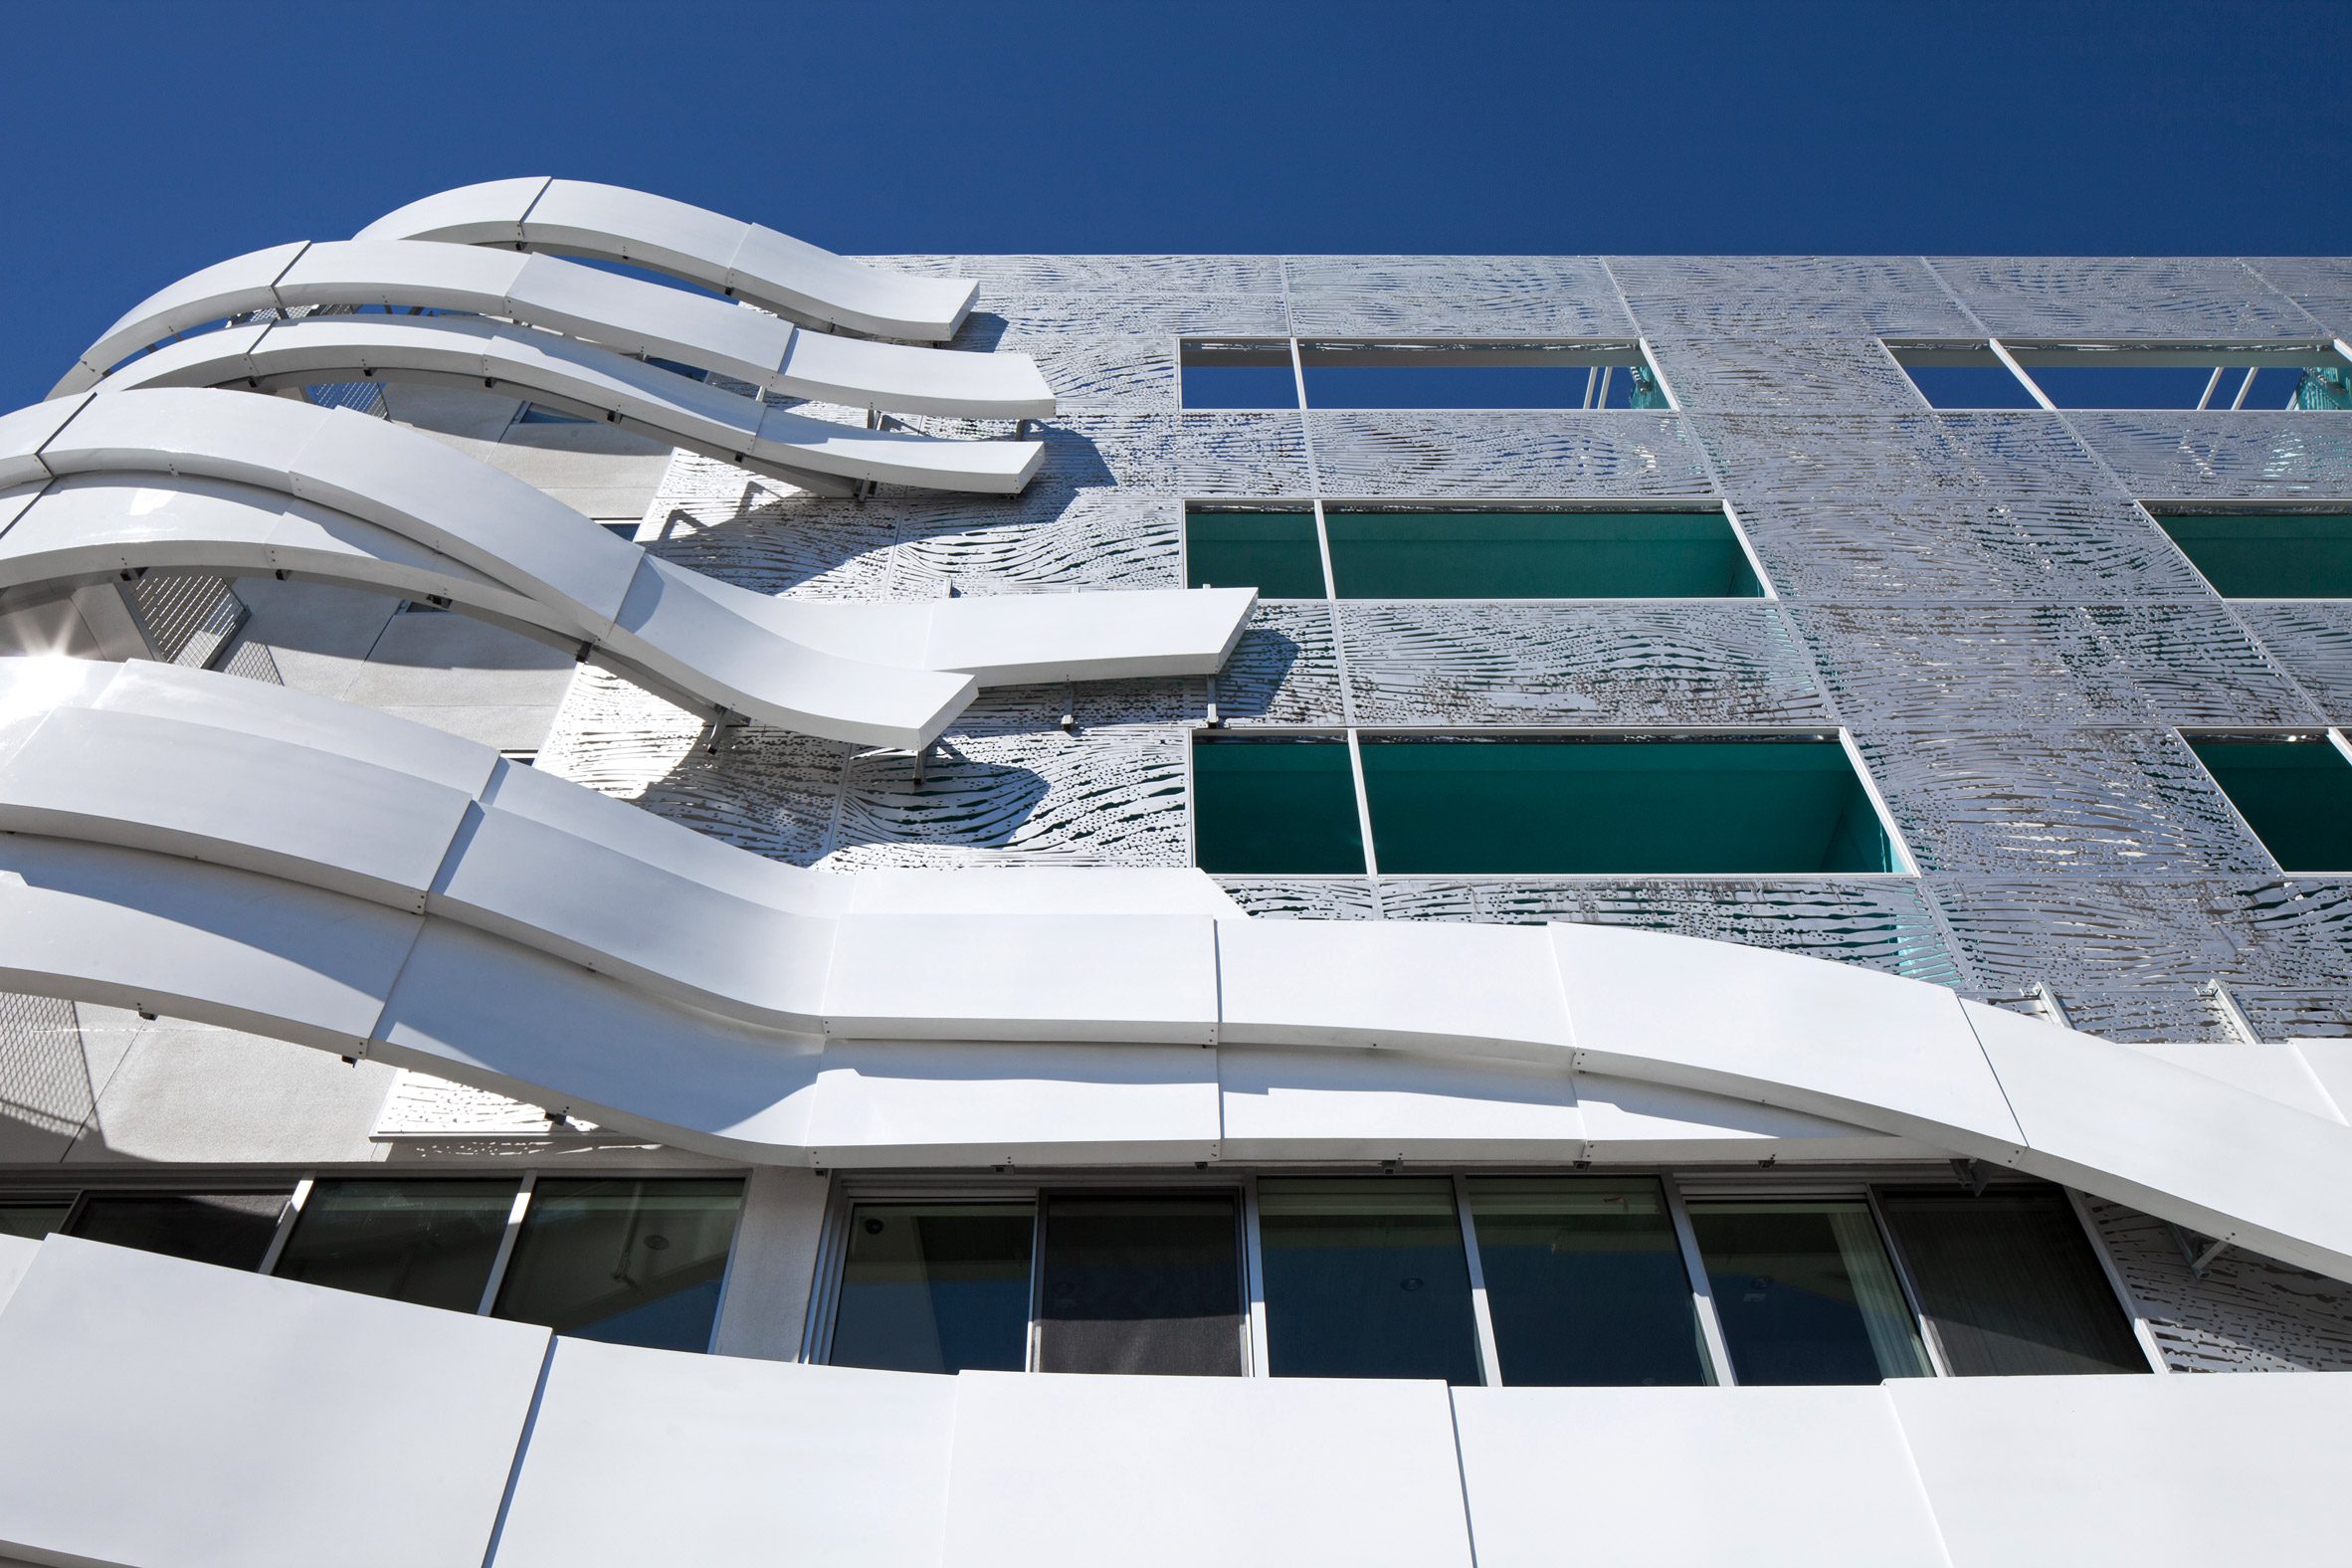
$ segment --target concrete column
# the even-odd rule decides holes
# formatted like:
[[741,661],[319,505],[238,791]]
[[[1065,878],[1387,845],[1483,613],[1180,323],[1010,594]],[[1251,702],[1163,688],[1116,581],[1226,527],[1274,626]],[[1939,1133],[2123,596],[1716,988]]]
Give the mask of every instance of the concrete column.
[[789,1361],[798,1357],[813,1288],[814,1273],[831,1184],[829,1177],[804,1169],[763,1166],[754,1169],[747,1178],[744,1209],[721,1302],[713,1347],[714,1353]]

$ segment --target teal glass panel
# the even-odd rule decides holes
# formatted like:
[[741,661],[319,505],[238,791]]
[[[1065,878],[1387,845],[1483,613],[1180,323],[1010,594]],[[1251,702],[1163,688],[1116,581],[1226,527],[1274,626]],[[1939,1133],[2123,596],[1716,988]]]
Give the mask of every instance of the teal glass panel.
[[1376,857],[1384,875],[1770,874],[1897,871],[1896,854],[1842,746],[1829,740],[1676,740],[1556,738],[1429,739],[1367,735],[1361,744]]
[[1222,739],[1197,741],[1192,753],[1196,863],[1207,872],[1240,875],[1363,874],[1365,864],[1348,749],[1340,739]]
[[1873,1384],[1885,1378],[1926,1376],[1932,1373],[1907,1303],[1864,1202],[1691,1204],[1690,1215],[1717,1314],[1739,1383],[1771,1385]]
[[1187,586],[1255,587],[1264,599],[1324,599],[1326,584],[1311,511],[1253,511],[1188,508],[1185,525]]
[[1008,1204],[859,1204],[853,1214],[829,1360],[833,1365],[951,1375],[964,1369],[1020,1371],[1027,1361],[1035,1217],[1030,1203]]
[[2352,513],[2308,514],[2236,513],[2161,515],[2156,519],[2221,596],[2237,599],[2352,599]]
[[743,1189],[740,1179],[611,1179],[541,1180],[535,1188],[499,1292],[495,1316],[544,1325],[574,1337],[663,1349],[701,1351],[708,1347]]
[[1339,511],[1325,509],[1338,596],[1351,599],[1545,599],[1761,597],[1762,589],[1727,519],[1721,512]]
[[314,1184],[275,1271],[277,1276],[467,1313],[479,1310],[518,1189],[516,1180],[324,1180]]
[[2282,870],[2297,872],[2352,872],[2352,763],[2322,736],[2299,740],[2193,740],[2192,748]]
[[1468,1188],[1503,1383],[1523,1386],[1690,1385],[1711,1382],[1690,1284],[1660,1182],[1647,1178],[1470,1179]]
[[1467,1265],[1451,1180],[1383,1177],[1328,1180],[1270,1178],[1260,1182],[1260,1221],[1270,1369],[1274,1376],[1442,1379],[1454,1385],[1476,1385],[1480,1379]]

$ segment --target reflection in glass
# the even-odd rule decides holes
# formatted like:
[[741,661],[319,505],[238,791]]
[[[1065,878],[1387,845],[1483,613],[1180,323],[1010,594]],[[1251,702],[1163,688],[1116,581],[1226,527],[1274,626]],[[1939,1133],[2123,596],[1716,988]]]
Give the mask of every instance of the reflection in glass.
[[480,1306],[519,1184],[511,1180],[323,1180],[315,1183],[274,1272],[278,1276],[450,1310],[475,1312]]
[[1689,1280],[1660,1183],[1654,1179],[1472,1179],[1467,1184],[1503,1382],[1516,1385],[1561,1386],[1694,1384],[1711,1382]]
[[254,1193],[95,1193],[87,1195],[73,1223],[72,1234],[86,1239],[223,1267],[250,1271],[260,1267],[290,1195],[290,1191]]
[[52,1201],[34,1201],[0,1204],[0,1235],[37,1241],[59,1230],[71,1211],[71,1198]]
[[636,1179],[542,1180],[536,1185],[500,1290],[494,1315],[543,1325],[576,1337],[657,1348],[701,1351],[708,1345],[743,1189],[739,1179]]
[[1913,1320],[1864,1202],[1692,1203],[1689,1211],[1737,1380],[1744,1384],[1869,1384],[1891,1377],[1927,1376],[1929,1369]]
[[1268,1179],[1259,1186],[1270,1370],[1275,1376],[1441,1378],[1459,1386],[1481,1381],[1463,1239],[1449,1179],[1379,1178],[1371,1179]]
[[1242,1372],[1238,1207],[1232,1195],[1048,1198],[1040,1288],[1040,1367],[1041,1371],[1232,1376]]
[[1018,1371],[1025,1366],[1030,1315],[1034,1211],[1028,1203],[1011,1204],[861,1204],[854,1208],[829,1359],[833,1365],[950,1374],[967,1369]]
[[2148,1363],[2068,1202],[2056,1191],[1975,1195],[1888,1192],[1880,1198],[1883,1211],[1919,1295],[1922,1312],[1935,1329],[1946,1366],[1955,1375],[2021,1375],[2149,1371]]

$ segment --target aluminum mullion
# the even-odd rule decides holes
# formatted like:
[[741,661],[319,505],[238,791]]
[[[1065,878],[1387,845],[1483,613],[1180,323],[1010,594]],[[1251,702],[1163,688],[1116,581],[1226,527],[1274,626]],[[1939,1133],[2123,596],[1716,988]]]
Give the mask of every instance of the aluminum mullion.
[[1718,1386],[1735,1386],[1737,1378],[1711,1292],[1711,1286],[1686,1206],[1676,1182],[1669,1176],[1661,1176],[1660,1180],[1690,1284],[1694,1312],[1709,1363],[1710,1382]]
[[1477,1244],[1466,1176],[1458,1173],[1451,1180],[1465,1252],[1483,1386],[1501,1386],[1503,1380],[1480,1255]]
[[305,1177],[296,1182],[280,1216],[271,1241],[255,1272],[266,1275],[273,1274],[289,1242],[314,1184],[313,1178]]
[[2058,412],[2058,408],[1999,338],[1988,337],[1987,342],[1991,351],[2023,384],[2042,410],[2055,413]]
[[2135,1339],[2156,1374],[2172,1373],[2151,1325],[2116,1263],[2080,1192],[2072,1187],[2062,1187],[2074,1215],[2119,1304],[2130,1319]]
[[476,1315],[490,1315],[493,1310],[535,1188],[537,1172],[523,1175],[510,1207],[510,1211],[482,1295],[476,1310]]
[[1243,1236],[1247,1316],[1245,1326],[1248,1344],[1245,1375],[1254,1378],[1271,1377],[1271,1373],[1258,1177],[1254,1172],[1244,1178],[1242,1193]]
[[1374,888],[1376,901],[1378,870],[1367,792],[1363,771],[1358,731],[1351,723],[1345,733],[1362,843],[1366,878],[1375,879]]
[[1875,1186],[1864,1189],[1864,1199],[1868,1212],[1928,1358],[1933,1375],[1940,1378],[1952,1376],[1937,1327],[1924,1311],[1906,1260],[1880,1205]]

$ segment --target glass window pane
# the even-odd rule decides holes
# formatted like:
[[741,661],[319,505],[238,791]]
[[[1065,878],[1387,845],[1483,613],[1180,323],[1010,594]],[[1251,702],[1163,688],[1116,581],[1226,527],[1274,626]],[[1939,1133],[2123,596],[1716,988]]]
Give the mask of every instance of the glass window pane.
[[2193,750],[2265,848],[2286,872],[2352,872],[2352,763],[2322,735],[2293,739],[2192,740]]
[[1325,510],[1338,596],[1351,599],[1470,599],[1758,597],[1763,590],[1723,512],[1355,511]]
[[75,1219],[71,1234],[86,1239],[233,1269],[257,1269],[268,1250],[291,1190],[242,1193],[89,1193]]
[[1344,740],[1315,738],[1267,740],[1222,739],[1197,741],[1192,752],[1194,827],[1197,865],[1207,872],[1232,874],[1361,874],[1364,870],[1362,836],[1348,749]]
[[1750,1384],[1868,1384],[1888,1377],[1927,1376],[1929,1369],[1912,1317],[1864,1202],[1692,1203],[1690,1214],[1737,1381]]
[[495,1315],[545,1325],[570,1336],[658,1348],[698,1351],[707,1349],[743,1188],[738,1179],[617,1179],[541,1181],[535,1187],[500,1290]]
[[2025,383],[1987,352],[1984,357],[1989,363],[1903,361],[1903,369],[1930,406],[1940,409],[2030,409],[2039,407]]
[[2352,598],[2352,513],[2272,514],[2234,512],[2214,514],[2159,514],[2156,519],[2221,596],[2242,599],[2315,599]]
[[1297,385],[1287,341],[1275,343],[1185,343],[1180,351],[1179,392],[1181,406],[1188,409],[1244,410],[1295,410],[1299,407]]
[[2019,1375],[2149,1371],[2147,1360],[2070,1205],[2058,1193],[1964,1195],[1888,1193],[1881,1196],[1881,1207],[1919,1294],[1922,1313],[1933,1323],[1948,1367],[1956,1375]]
[[[2197,409],[2213,382],[2214,366],[2133,362],[2134,355],[2091,355],[2071,357],[2072,362],[2051,363],[2026,354],[2020,360],[2053,404],[2062,409]],[[2223,381],[2234,391],[2239,378],[2225,371]]]
[[1888,871],[1896,867],[1894,849],[1842,746],[1831,740],[1434,739],[1365,735],[1360,748],[1377,858],[1384,875],[1756,874]]
[[1320,599],[1326,597],[1321,558],[1311,511],[1207,509],[1193,508],[1185,514],[1187,586],[1256,587],[1263,599]]
[[1698,1384],[1711,1381],[1688,1275],[1661,1186],[1655,1179],[1472,1179],[1469,1182],[1470,1202],[1504,1384],[1564,1386]]
[[519,1183],[509,1180],[336,1180],[315,1182],[274,1271],[278,1276],[457,1311],[479,1310]]
[[57,1199],[0,1203],[0,1235],[37,1241],[59,1230],[71,1212],[71,1196]]
[[1018,1371],[1026,1365],[1030,1319],[1034,1208],[1025,1204],[862,1204],[854,1208],[829,1359],[833,1365],[950,1374],[966,1369]]
[[1238,1205],[1230,1195],[1167,1197],[1049,1197],[1047,1204],[1041,1290],[1040,1368],[1049,1372],[1237,1375],[1242,1371]]
[[1260,1216],[1270,1368],[1274,1376],[1443,1379],[1459,1386],[1480,1382],[1467,1267],[1451,1181],[1443,1178],[1282,1179],[1260,1182]]

